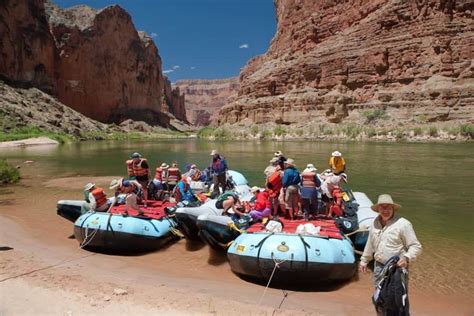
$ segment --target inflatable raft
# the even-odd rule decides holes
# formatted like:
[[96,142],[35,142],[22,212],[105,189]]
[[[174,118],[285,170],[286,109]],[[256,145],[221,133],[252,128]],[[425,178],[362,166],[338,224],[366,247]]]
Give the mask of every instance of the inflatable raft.
[[358,205],[357,217],[358,219],[359,232],[357,232],[350,237],[353,242],[355,250],[359,252],[363,251],[368,239],[369,230],[372,226],[375,219],[378,215],[378,213],[372,210],[371,207],[373,204],[366,194],[361,192],[354,192],[353,194],[356,202]]
[[136,211],[129,211],[129,215],[124,215],[125,205],[114,206],[110,213],[96,212],[89,212],[82,215],[74,222],[74,233],[75,237],[83,247],[100,248],[104,250],[108,250],[124,252],[144,252],[158,249],[166,243],[175,238],[174,232],[177,225],[174,219],[168,217],[166,213],[166,208],[175,205],[169,202],[153,201],[148,201],[148,207],[142,209],[146,215],[138,217]]
[[75,222],[82,214],[81,210],[81,206],[85,203],[84,200],[60,200],[57,204],[57,214],[62,217],[72,222]]
[[[315,286],[322,283],[339,282],[352,278],[356,270],[356,263],[352,243],[350,239],[342,235],[333,220],[315,221],[282,220],[284,227],[282,232],[278,233],[267,232],[262,224],[252,225],[245,233],[238,236],[228,249],[228,257],[232,271],[239,275],[253,278],[267,282],[273,273],[272,283],[306,285],[311,285]],[[297,227],[309,223],[320,228],[318,235],[295,234]]]

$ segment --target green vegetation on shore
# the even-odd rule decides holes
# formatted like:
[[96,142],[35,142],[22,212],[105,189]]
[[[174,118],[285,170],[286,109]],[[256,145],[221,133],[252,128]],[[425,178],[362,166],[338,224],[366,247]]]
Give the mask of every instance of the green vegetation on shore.
[[142,139],[152,139],[171,138],[188,137],[184,133],[176,131],[167,130],[163,128],[155,128],[151,131],[147,132],[131,131],[129,132],[123,131],[113,126],[109,130],[99,131],[80,131],[78,135],[67,134],[63,132],[56,132],[47,130],[34,125],[29,125],[22,127],[18,127],[6,130],[0,130],[0,142],[20,140],[30,138],[45,136],[55,140],[61,143],[68,143],[76,141],[101,140],[119,140]]
[[14,183],[18,181],[20,179],[20,175],[18,169],[9,164],[5,159],[0,159],[0,184]]
[[[207,127],[200,129],[197,133],[197,138],[226,140],[237,139],[258,139],[269,140],[292,139],[323,139],[331,140],[338,139],[361,140],[416,141],[469,141],[474,139],[474,124],[464,124],[452,126],[448,125],[444,126],[434,125],[415,125],[408,127],[397,125],[392,127],[368,125],[363,125],[351,123],[343,125],[337,124],[309,124],[305,126],[291,126],[271,124],[246,126],[231,125],[227,126],[211,127]],[[366,120],[372,122],[380,119],[384,119],[385,115],[383,111],[367,113]]]

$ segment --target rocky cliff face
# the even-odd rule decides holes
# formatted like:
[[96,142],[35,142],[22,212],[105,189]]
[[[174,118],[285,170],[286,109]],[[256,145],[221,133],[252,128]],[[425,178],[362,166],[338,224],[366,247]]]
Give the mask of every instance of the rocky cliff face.
[[284,124],[299,123],[309,119],[321,122],[361,122],[366,111],[382,110],[391,121],[418,121],[474,120],[474,2],[467,0],[462,1],[442,0],[407,1],[389,0],[316,1],[308,0],[274,0],[278,24],[276,34],[267,53],[248,62],[240,75],[240,89],[237,98],[220,110],[219,123],[252,122],[274,122]]
[[180,80],[176,82],[175,87],[179,88],[185,96],[186,110],[188,121],[194,125],[199,126],[206,126],[217,122],[217,113],[230,96],[237,93],[239,87],[238,78],[236,77],[218,80]]
[[[57,96],[61,102],[90,117],[103,122],[120,122],[128,118],[168,126],[175,113],[177,118],[185,120],[186,116],[182,99],[178,91],[172,91],[169,81],[162,74],[161,61],[156,47],[152,40],[143,32],[137,32],[128,13],[119,6],[111,6],[97,11],[84,5],[63,10],[50,3],[43,4],[43,0],[31,0],[25,1],[5,0],[0,6],[2,40],[0,47],[2,58],[0,73],[7,80],[16,82],[20,81],[50,92]],[[51,89],[43,89],[49,81]],[[8,43],[3,38],[11,39]]]

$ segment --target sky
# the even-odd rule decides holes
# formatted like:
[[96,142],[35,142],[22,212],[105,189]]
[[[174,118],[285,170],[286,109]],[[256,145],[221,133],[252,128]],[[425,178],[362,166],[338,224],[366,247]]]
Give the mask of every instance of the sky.
[[273,0],[52,0],[62,8],[68,8],[80,4],[85,4],[96,9],[100,9],[113,4],[118,4],[130,14],[137,30],[142,30],[152,37],[159,50],[163,66],[163,71],[172,82],[182,79],[218,79],[238,76],[240,71],[251,58],[266,52],[275,33],[276,27],[276,20]]

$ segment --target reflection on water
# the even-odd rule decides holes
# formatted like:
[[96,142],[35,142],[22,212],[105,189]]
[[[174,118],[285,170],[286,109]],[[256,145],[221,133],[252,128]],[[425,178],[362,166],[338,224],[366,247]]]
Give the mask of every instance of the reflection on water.
[[[39,177],[94,176],[126,175],[125,161],[132,152],[138,151],[146,157],[153,168],[165,162],[176,160],[182,169],[186,163],[196,163],[201,169],[209,165],[211,149],[216,149],[226,157],[230,168],[243,172],[252,185],[263,185],[264,179],[263,171],[275,151],[282,150],[286,157],[293,158],[301,171],[307,163],[312,163],[321,171],[327,168],[330,152],[340,150],[346,160],[350,188],[364,192],[374,201],[380,193],[390,193],[396,201],[402,205],[401,214],[412,222],[425,251],[415,268],[413,275],[419,286],[429,286],[448,280],[448,288],[463,286],[474,287],[465,283],[474,276],[473,265],[465,263],[474,261],[474,251],[472,246],[474,218],[472,190],[474,186],[474,144],[444,144],[338,143],[299,141],[290,142],[246,141],[212,142],[201,140],[189,139],[185,140],[164,140],[149,142],[89,142],[49,147],[35,147],[1,150],[0,158],[7,157],[14,165],[26,160],[35,160],[34,167]],[[425,265],[430,267],[427,272]]]

